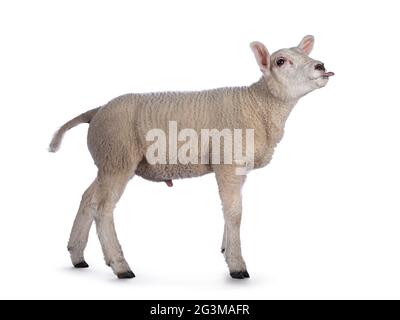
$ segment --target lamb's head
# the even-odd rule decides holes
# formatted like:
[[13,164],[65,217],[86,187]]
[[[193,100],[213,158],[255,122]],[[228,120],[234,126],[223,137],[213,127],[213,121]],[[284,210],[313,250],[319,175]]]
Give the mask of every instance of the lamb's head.
[[252,42],[250,45],[255,55],[258,64],[265,80],[266,85],[271,93],[276,96],[287,99],[297,99],[316,89],[324,87],[328,83],[329,77],[333,76],[334,72],[327,72],[324,65],[321,61],[315,60],[309,57],[314,45],[314,36],[305,36],[298,46],[288,49],[282,49],[277,51],[271,55],[263,44],[259,42]]

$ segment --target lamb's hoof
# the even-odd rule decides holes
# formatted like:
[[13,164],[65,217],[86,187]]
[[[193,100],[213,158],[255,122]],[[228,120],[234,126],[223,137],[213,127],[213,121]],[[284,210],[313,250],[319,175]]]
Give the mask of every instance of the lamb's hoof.
[[243,271],[231,272],[230,274],[233,279],[241,279],[250,278],[249,274],[246,269],[245,271]]
[[84,260],[74,265],[75,268],[88,268],[89,266]]
[[135,276],[135,274],[131,271],[125,271],[127,272],[118,273],[117,276],[120,279],[127,279],[134,278]]

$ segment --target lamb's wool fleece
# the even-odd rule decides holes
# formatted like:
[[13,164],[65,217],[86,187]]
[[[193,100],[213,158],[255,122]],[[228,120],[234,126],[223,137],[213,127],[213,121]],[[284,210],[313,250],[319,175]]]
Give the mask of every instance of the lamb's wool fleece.
[[[230,87],[194,92],[166,92],[142,94],[128,94],[115,98],[103,107],[90,112],[92,116],[88,133],[88,146],[95,162],[101,172],[108,173],[123,170],[128,170],[133,166],[137,165],[136,174],[150,180],[157,181],[198,176],[213,171],[213,164],[162,164],[150,165],[145,159],[146,151],[151,141],[146,141],[146,134],[150,129],[158,128],[164,131],[168,139],[169,127],[169,121],[176,121],[179,129],[190,128],[195,130],[200,138],[201,129],[236,129],[254,129],[254,161],[255,169],[264,166],[270,161],[274,148],[282,137],[285,122],[295,103],[293,100],[289,101],[272,96],[265,88],[266,84],[263,77],[259,81],[250,86],[238,87]],[[86,112],[83,116],[87,118]]]

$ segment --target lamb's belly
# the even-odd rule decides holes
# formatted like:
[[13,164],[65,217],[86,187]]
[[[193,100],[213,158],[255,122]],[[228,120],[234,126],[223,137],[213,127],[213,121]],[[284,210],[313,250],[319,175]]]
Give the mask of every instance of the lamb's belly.
[[181,164],[162,164],[151,165],[147,162],[143,161],[138,166],[136,170],[136,174],[141,177],[148,180],[155,181],[161,181],[179,179],[195,177],[204,175],[208,173],[212,172],[211,165],[195,164],[189,164],[185,165]]

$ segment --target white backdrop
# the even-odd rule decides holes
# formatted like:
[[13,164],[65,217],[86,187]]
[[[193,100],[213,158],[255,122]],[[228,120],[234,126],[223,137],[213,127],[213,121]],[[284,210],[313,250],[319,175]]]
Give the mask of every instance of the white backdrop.
[[[400,298],[400,176],[399,66],[398,9],[396,1],[51,1],[17,1],[0,3],[0,65],[1,145],[0,298],[172,298],[250,299],[273,298]],[[168,90],[192,90],[250,84],[260,78],[258,68],[248,44],[255,39],[264,42],[271,52],[284,47],[296,46],[305,34],[314,34],[316,41],[312,57],[322,60],[336,75],[326,87],[307,96],[299,102],[287,122],[285,135],[268,167],[251,173],[244,188],[243,251],[251,277],[248,281],[230,280],[220,249],[223,222],[216,184],[212,175],[174,182],[174,188],[136,178],[131,181],[116,210],[117,231],[127,259],[136,275],[132,281],[119,281],[105,265],[95,231],[91,233],[86,255],[90,269],[73,270],[66,245],[82,192],[94,178],[96,170],[86,146],[87,124],[68,131],[59,154],[49,154],[46,149],[54,130],[66,121],[123,93]]]

